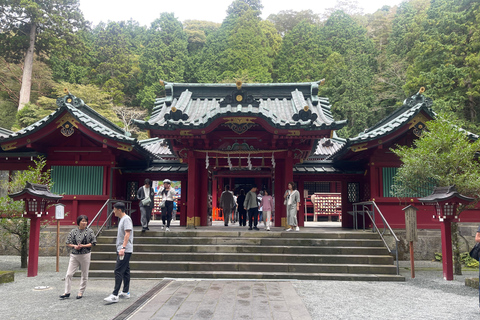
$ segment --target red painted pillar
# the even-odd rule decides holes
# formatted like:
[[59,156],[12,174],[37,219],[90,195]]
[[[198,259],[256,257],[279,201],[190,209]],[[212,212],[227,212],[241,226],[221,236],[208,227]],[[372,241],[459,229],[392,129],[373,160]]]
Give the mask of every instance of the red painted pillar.
[[274,222],[275,227],[281,227],[281,219],[285,217],[286,209],[284,205],[284,193],[286,189],[285,182],[284,171],[285,163],[283,159],[276,159],[275,174],[275,179],[274,183],[275,189],[275,213]]
[[33,277],[37,276],[38,270],[39,247],[40,229],[40,219],[35,216],[30,218],[30,228],[29,247],[28,268],[27,277]]
[[179,206],[180,210],[180,226],[186,226],[186,222],[187,212],[186,213],[187,207],[187,200],[186,202],[188,192],[187,188],[188,182],[187,184],[187,179],[183,178],[181,180],[181,192],[182,192],[180,200],[177,204]]
[[452,251],[451,228],[451,222],[447,220],[441,222],[441,233],[442,251],[443,273],[444,279],[449,281],[453,280],[453,264]]
[[186,227],[189,228],[195,228],[195,212],[197,179],[197,167],[194,154],[190,151],[188,154],[188,185],[186,197],[187,199],[187,204]]
[[197,170],[199,179],[197,181],[198,186],[196,191],[198,200],[197,199],[198,206],[196,211],[198,216],[200,217],[200,226],[206,226],[210,224],[208,217],[208,185],[209,181],[208,172],[205,166],[205,160],[197,159]]

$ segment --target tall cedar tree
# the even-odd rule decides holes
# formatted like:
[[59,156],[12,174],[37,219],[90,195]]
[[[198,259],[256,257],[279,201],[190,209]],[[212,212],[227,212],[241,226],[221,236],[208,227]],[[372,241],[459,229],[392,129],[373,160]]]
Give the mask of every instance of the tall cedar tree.
[[8,61],[23,62],[23,69],[22,84],[19,96],[18,110],[22,109],[24,105],[30,101],[32,74],[35,53],[43,53],[48,55],[53,50],[60,50],[65,46],[73,45],[75,41],[75,31],[83,26],[83,16],[79,9],[79,0],[0,0],[0,36],[0,54],[5,57]]

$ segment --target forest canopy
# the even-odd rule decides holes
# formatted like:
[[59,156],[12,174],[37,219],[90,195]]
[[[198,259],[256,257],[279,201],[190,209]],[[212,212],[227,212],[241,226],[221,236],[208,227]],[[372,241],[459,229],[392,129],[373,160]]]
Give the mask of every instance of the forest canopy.
[[[40,11],[41,0],[22,1],[34,9],[29,21],[14,24],[9,18],[18,1],[0,0],[0,127],[19,129],[32,123],[52,111],[54,101],[63,87],[68,87],[71,93],[84,99],[91,96],[101,97],[102,102],[96,103],[116,124],[122,122],[115,110],[127,108],[147,117],[156,98],[165,94],[160,81],[211,83],[234,82],[296,82],[326,80],[318,93],[330,99],[335,120],[349,119],[349,125],[338,133],[344,137],[352,137],[377,122],[400,106],[407,97],[416,93],[421,86],[426,88],[425,95],[434,99],[434,111],[450,114],[466,122],[466,129],[478,131],[480,112],[480,2],[472,0],[409,0],[395,6],[385,6],[373,14],[364,14],[354,6],[356,1],[342,1],[323,15],[314,13],[314,9],[303,11],[281,11],[263,20],[261,16],[263,6],[260,0],[236,0],[231,3],[221,24],[198,20],[179,21],[174,13],[158,12],[158,18],[148,26],[142,26],[136,21],[111,21],[93,26],[81,16],[76,0],[67,0],[72,14],[49,13],[47,8]],[[29,112],[16,111],[19,104],[22,79],[26,67],[25,56],[28,50],[32,21],[36,21],[37,34],[31,73],[31,91],[25,106]],[[53,30],[49,24],[52,16],[63,28]],[[129,125],[128,130],[135,132]]]

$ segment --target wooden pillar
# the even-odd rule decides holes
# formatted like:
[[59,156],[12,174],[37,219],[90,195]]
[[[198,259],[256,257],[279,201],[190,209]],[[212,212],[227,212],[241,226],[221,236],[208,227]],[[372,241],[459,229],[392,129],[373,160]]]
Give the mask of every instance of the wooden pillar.
[[180,226],[186,226],[187,224],[187,210],[188,206],[187,205],[187,199],[188,189],[187,191],[188,185],[186,177],[181,179],[181,184],[182,192],[180,200],[181,200],[177,205],[179,206],[180,210]]
[[346,181],[342,181],[341,185],[342,217],[342,228],[353,228],[353,216],[349,214],[348,215],[348,211],[352,211],[354,209],[353,208],[351,204],[348,200],[348,182]]
[[196,197],[197,177],[197,169],[196,160],[194,155],[192,151],[189,151],[188,156],[188,179],[187,202],[186,228],[194,228],[195,226]]
[[197,159],[197,169],[199,178],[197,182],[198,187],[196,191],[198,200],[198,207],[196,211],[197,212],[196,223],[195,225],[206,226],[209,224],[208,217],[208,184],[209,182],[208,171],[205,167],[205,160]]
[[285,224],[286,210],[284,203],[284,193],[286,189],[284,173],[285,163],[285,159],[276,159],[275,176],[275,183],[274,181],[275,189],[275,227],[282,227],[282,217]]
[[34,216],[30,217],[30,228],[29,245],[28,268],[27,277],[33,277],[37,276],[38,270],[39,247],[40,229],[40,218]]

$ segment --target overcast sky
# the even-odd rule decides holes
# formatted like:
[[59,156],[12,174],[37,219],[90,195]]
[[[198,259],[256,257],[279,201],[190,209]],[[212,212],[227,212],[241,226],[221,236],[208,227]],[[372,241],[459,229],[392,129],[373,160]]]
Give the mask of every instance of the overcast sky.
[[[137,21],[142,25],[149,26],[151,22],[158,18],[161,12],[173,12],[180,21],[184,21],[190,19],[211,21],[221,23],[226,15],[226,9],[234,0],[134,0],[80,0],[80,8],[84,14],[85,18],[90,21],[95,25],[102,21],[119,21],[132,19]],[[262,0],[263,8],[262,17],[265,19],[268,15],[277,13],[282,10],[291,10],[298,11],[310,9],[316,13],[323,13],[324,9],[334,7],[336,0]],[[388,5],[392,6],[400,3],[402,0],[358,0],[360,7],[364,8],[364,13],[373,13],[384,5]]]

